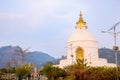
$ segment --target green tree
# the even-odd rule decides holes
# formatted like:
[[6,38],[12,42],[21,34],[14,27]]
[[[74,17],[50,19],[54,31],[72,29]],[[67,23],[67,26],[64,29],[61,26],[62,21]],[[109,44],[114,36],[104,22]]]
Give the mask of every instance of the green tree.
[[1,74],[5,74],[8,73],[7,69],[5,68],[1,68],[0,71]]
[[49,80],[56,80],[60,78],[58,77],[64,77],[66,74],[65,70],[61,69],[62,68],[52,66],[52,64],[48,63],[46,64],[45,64],[42,70],[42,74],[46,75],[48,79]]
[[42,70],[42,73],[47,76],[47,77],[49,80],[53,80],[53,73],[52,68],[52,64],[48,63],[49,64],[45,64]]
[[9,73],[16,73],[16,68],[14,67],[12,67],[9,69]]
[[85,73],[89,68],[89,66],[87,66],[86,60],[82,59],[81,61],[81,59],[77,59],[76,61],[77,62],[72,65],[65,67],[65,71],[66,71],[68,76],[75,77],[74,79],[77,80],[84,80],[84,77]]
[[16,70],[16,76],[20,76],[25,77],[29,75],[27,74],[29,74],[31,70],[34,65],[30,63],[26,64],[28,65],[20,65]]
[[[86,80],[116,80],[116,76],[117,78],[116,73],[116,68],[114,67],[90,67],[90,69],[86,71],[85,75],[86,73]],[[118,74],[119,74],[119,73],[118,72]],[[120,77],[119,78],[120,80]]]

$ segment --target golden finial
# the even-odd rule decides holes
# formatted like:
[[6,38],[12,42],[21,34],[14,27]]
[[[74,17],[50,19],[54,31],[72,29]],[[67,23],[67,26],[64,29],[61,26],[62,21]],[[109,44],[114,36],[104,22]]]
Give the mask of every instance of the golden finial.
[[76,24],[79,26],[86,26],[86,21],[85,23],[82,17],[82,12],[80,10],[80,16],[79,20]]
[[82,19],[82,12],[80,10],[80,16]]

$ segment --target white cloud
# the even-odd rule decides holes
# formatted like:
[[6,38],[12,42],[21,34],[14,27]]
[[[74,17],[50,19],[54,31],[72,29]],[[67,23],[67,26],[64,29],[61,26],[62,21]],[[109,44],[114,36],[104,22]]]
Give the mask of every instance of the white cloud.
[[33,28],[31,29],[35,28],[40,24],[44,22],[47,18],[49,16],[53,15],[53,13],[59,5],[59,2],[55,0],[49,0],[51,1],[45,0],[28,0],[24,1],[24,0],[20,2],[16,2],[14,3],[18,5],[14,5],[13,7],[15,7],[16,11],[12,11],[8,12],[10,11],[8,10],[4,12],[0,12],[0,20],[4,21],[5,23],[13,21],[13,22],[16,21],[14,22],[19,21],[16,23],[20,23],[22,24],[26,26],[24,27]]
[[58,6],[59,2],[52,0],[51,1],[45,0],[40,1],[42,0],[34,0],[36,1],[31,1],[25,2],[28,4],[24,5],[27,11],[24,13],[24,20],[26,24],[30,27],[34,27],[34,26],[39,24],[43,22],[44,22],[45,19],[49,16],[53,15],[53,13],[56,9]]
[[[5,20],[14,20],[14,21],[18,20],[18,23],[20,23],[26,26],[23,26],[31,29],[37,29],[38,26],[39,28],[41,24],[46,22],[46,21],[51,19],[47,19],[50,17],[48,16],[52,16],[56,17],[57,15],[57,18],[61,18],[70,20],[70,16],[74,14],[74,13],[75,12],[70,10],[74,10],[72,8],[76,7],[77,11],[78,9],[78,4],[74,4],[72,3],[77,3],[77,1],[72,1],[56,0],[24,0],[18,3],[17,1],[16,4],[19,4],[14,6],[14,8],[15,6],[17,11],[13,11],[10,13],[6,13],[0,14],[0,17],[3,17],[0,19]],[[20,13],[18,14],[15,13]],[[67,11],[67,15],[66,13]],[[72,12],[73,14],[71,14]]]

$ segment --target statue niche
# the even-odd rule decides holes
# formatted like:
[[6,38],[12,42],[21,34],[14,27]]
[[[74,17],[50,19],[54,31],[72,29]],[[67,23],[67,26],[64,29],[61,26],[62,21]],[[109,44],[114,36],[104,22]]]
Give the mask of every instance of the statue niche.
[[82,48],[79,46],[77,47],[75,53],[76,51],[76,59],[80,59],[83,60],[84,58],[84,52],[83,48]]

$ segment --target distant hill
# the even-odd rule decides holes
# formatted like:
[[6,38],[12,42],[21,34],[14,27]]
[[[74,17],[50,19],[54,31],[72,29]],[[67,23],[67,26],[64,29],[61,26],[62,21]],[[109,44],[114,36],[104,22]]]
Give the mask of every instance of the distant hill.
[[40,67],[44,64],[48,62],[50,62],[54,63],[58,60],[56,59],[55,58],[51,56],[46,53],[35,51],[33,52],[28,52],[28,54],[30,54],[26,59],[27,64],[28,62],[32,62],[32,63],[36,64],[37,67]]
[[[2,67],[17,66],[19,66],[17,65],[21,63],[21,59],[22,59],[20,55],[20,52],[17,51],[22,50],[22,48],[18,46],[3,46],[5,47],[1,47],[0,50],[0,69]],[[37,51],[33,51],[35,52],[27,52],[23,54],[26,54],[25,59],[25,63],[31,62],[31,63],[35,64],[36,67],[40,67],[44,64],[48,62],[56,62],[56,59],[55,58],[51,56],[46,53],[41,52]]]
[[[99,49],[99,56],[100,58],[104,58],[108,60],[106,61],[109,63],[115,63],[115,54],[114,50],[107,48],[103,48]],[[117,54],[118,63],[120,66],[120,51],[118,51]]]

